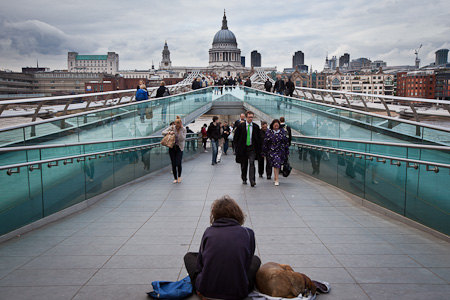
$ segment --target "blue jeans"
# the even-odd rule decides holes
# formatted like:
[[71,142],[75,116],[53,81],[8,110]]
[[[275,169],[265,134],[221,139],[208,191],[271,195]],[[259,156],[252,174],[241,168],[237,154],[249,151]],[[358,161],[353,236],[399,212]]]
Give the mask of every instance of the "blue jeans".
[[217,163],[218,145],[218,140],[215,140],[211,139],[212,156],[212,163],[215,164]]
[[229,143],[228,145],[228,140],[225,140],[223,148],[223,152],[226,154],[228,149]]

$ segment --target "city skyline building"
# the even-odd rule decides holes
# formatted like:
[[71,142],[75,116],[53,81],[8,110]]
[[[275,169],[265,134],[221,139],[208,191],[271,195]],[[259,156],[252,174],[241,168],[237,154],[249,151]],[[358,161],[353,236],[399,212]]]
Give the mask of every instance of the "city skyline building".
[[448,60],[448,55],[449,49],[440,49],[436,51],[435,54],[436,55],[435,62],[436,65],[440,65],[447,64]]
[[350,64],[350,54],[348,53],[344,53],[339,59],[339,67],[340,69],[344,68],[348,68]]
[[420,98],[435,99],[436,75],[433,70],[418,70],[420,71],[401,72],[397,73],[397,96],[403,97]]
[[251,66],[256,67],[261,67],[261,55],[257,50],[253,50],[251,53]]
[[76,52],[68,52],[68,72],[99,73],[116,74],[119,70],[119,55],[114,52],[108,52],[107,55],[80,55]]
[[293,56],[292,67],[293,68],[295,68],[295,66],[299,66],[304,65],[304,53],[301,51],[296,51]]

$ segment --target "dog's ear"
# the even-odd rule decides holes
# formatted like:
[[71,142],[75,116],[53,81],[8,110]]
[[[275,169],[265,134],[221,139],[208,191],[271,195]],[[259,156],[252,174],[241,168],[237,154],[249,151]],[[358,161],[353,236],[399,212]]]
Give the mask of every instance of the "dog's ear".
[[299,273],[303,276],[303,277],[305,281],[305,285],[306,291],[311,291],[311,294],[314,295],[316,294],[317,290],[316,286],[315,285],[307,275]]
[[306,287],[305,282],[305,280],[301,273],[295,272],[289,272],[289,276],[288,276],[291,283],[292,289],[292,293],[293,297],[297,297],[301,293],[303,294]]

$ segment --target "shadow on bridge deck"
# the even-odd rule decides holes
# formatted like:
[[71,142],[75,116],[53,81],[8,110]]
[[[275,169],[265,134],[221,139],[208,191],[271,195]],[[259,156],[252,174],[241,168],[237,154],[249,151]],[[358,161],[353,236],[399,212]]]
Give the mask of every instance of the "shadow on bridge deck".
[[257,178],[256,188],[241,184],[239,166],[234,161],[234,155],[224,156],[220,164],[212,167],[210,153],[203,153],[194,159],[184,163],[182,184],[172,184],[172,176],[167,168],[117,189],[86,210],[13,239],[0,245],[0,299],[147,299],[145,292],[151,291],[151,282],[155,280],[178,280],[186,275],[182,256],[188,251],[198,251],[202,233],[209,224],[209,211],[212,201],[226,193],[235,198],[248,215],[245,225],[256,230],[257,252],[263,262],[272,261],[289,264],[297,271],[308,274],[311,278],[331,282],[331,294],[318,296],[318,299],[446,299],[450,292],[450,244],[400,222],[381,215],[357,204],[351,195],[306,175],[294,171],[289,178],[281,178],[279,188],[265,178]]

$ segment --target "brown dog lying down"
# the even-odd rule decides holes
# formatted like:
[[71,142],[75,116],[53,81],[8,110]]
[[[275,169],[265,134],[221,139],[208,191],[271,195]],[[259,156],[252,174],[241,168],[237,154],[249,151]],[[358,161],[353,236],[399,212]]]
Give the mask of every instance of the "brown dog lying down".
[[261,266],[256,275],[256,287],[260,292],[273,297],[295,298],[301,294],[305,297],[309,295],[309,291],[314,296],[316,293],[316,287],[309,277],[303,274],[294,271],[289,265],[271,262],[267,262]]

